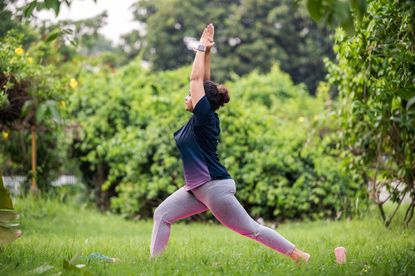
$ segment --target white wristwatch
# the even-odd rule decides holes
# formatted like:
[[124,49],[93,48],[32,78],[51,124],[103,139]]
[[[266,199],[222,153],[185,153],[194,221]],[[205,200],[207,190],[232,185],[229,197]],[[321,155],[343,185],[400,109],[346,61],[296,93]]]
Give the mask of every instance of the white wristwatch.
[[194,47],[194,51],[198,51],[205,52],[206,50],[206,46],[202,45],[203,44],[198,44],[198,45],[195,49]]

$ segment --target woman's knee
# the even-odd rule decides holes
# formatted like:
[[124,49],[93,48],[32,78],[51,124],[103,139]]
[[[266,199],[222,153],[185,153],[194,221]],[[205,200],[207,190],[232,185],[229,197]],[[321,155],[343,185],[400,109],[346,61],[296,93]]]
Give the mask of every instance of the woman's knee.
[[153,216],[154,221],[158,221],[159,222],[163,221],[169,223],[167,219],[168,213],[166,209],[161,205],[159,205],[155,210]]
[[263,230],[263,226],[258,223],[249,216],[235,215],[235,212],[231,212],[223,213],[216,217],[220,220],[222,224],[234,231],[244,236],[256,239],[256,238]]

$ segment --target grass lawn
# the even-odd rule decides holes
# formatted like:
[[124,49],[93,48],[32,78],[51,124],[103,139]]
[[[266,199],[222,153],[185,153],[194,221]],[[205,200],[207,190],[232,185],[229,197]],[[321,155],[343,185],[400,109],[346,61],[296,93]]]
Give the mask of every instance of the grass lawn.
[[[410,275],[415,275],[415,227],[406,228],[395,222],[390,229],[385,228],[375,214],[364,219],[348,221],[322,221],[284,224],[278,227],[278,231],[302,249],[312,254],[309,264],[299,267],[289,259],[254,241],[239,235],[221,225],[180,222],[172,225],[170,241],[165,254],[155,261],[148,261],[152,221],[127,221],[115,215],[101,214],[95,211],[66,204],[61,204],[54,200],[40,201],[18,199],[15,206],[22,216],[21,220],[23,236],[0,251],[0,275],[25,275],[36,274],[35,268],[47,270],[42,275],[60,274],[111,275],[191,275],[225,274],[230,275]],[[337,246],[344,246],[348,250],[347,265],[336,265],[333,250]],[[78,253],[81,255],[79,263],[87,264],[84,268],[74,271],[64,269],[64,260],[68,260]],[[110,263],[97,259],[88,260],[84,258],[94,252],[121,259],[118,263]]]

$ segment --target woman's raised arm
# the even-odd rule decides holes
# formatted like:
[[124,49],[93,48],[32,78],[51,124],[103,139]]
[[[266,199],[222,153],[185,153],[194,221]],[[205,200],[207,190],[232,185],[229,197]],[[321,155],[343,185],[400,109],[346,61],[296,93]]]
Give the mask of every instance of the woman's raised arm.
[[[203,86],[203,82],[206,75],[206,68],[205,63],[206,53],[206,49],[211,48],[214,44],[213,39],[212,41],[214,29],[213,24],[209,24],[204,30],[202,35],[200,39],[198,47],[196,49],[196,53],[191,72],[190,77],[190,92],[192,100],[193,107],[195,107],[198,102],[205,94]],[[210,60],[209,62],[209,69],[208,67],[209,75],[210,79]]]
[[211,31],[212,32],[208,33],[208,41],[213,44],[210,46],[206,48],[205,59],[205,65],[204,80],[210,80],[210,51],[212,47],[214,44],[214,26],[210,24],[212,27]]

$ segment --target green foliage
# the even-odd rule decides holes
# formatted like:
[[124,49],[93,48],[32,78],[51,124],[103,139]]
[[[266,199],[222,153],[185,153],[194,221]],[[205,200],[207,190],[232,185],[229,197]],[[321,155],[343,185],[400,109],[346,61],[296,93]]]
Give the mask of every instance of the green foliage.
[[14,27],[17,27],[18,25],[12,18],[12,12],[10,11],[6,8],[9,3],[13,1],[6,1],[4,0],[0,2],[0,18],[1,22],[0,27],[0,37],[3,37],[7,32],[9,30]]
[[192,62],[193,58],[193,51],[187,49],[184,39],[189,38],[199,39],[203,27],[210,22],[214,23],[216,27],[215,39],[217,50],[217,57],[212,65],[212,72],[216,79],[221,81],[228,80],[231,72],[242,76],[256,69],[262,72],[268,72],[274,63],[278,61],[284,71],[288,72],[296,83],[304,82],[313,94],[318,82],[324,78],[325,72],[322,57],[332,55],[331,46],[327,28],[319,26],[308,17],[303,6],[294,4],[291,0],[256,1],[251,0],[243,1],[203,1],[199,0],[185,1],[174,0],[172,1],[138,1],[134,8],[134,19],[146,28],[146,32],[134,31],[129,35],[124,36],[125,43],[130,47],[124,47],[130,56],[142,49],[144,59],[149,61],[155,70],[168,70],[177,68]]
[[413,104],[415,100],[414,70],[415,58],[415,41],[414,30],[415,6],[412,1],[398,1],[374,0],[368,2],[367,14],[356,26],[356,34],[352,37],[346,36],[344,32],[338,31],[336,35],[336,42],[334,49],[337,54],[338,64],[327,62],[330,73],[329,78],[330,82],[338,87],[340,93],[341,103],[338,115],[341,123],[341,130],[340,137],[350,169],[362,175],[366,180],[371,182],[370,196],[381,208],[387,226],[391,221],[395,212],[388,218],[384,215],[382,206],[384,202],[379,197],[380,191],[386,189],[391,195],[390,199],[394,202],[398,202],[398,209],[405,194],[409,194],[412,202],[407,211],[407,223],[412,218],[415,206],[415,191],[414,187],[415,177],[415,108]]
[[[83,55],[94,55],[106,51],[118,54],[120,59],[122,58],[121,50],[113,47],[111,42],[98,31],[106,24],[107,12],[105,11],[92,17],[80,20],[60,20],[56,24],[46,20],[39,21],[32,20],[31,15],[20,15],[19,5],[12,0],[7,0],[7,3],[0,3],[0,19],[3,23],[0,27],[0,36],[6,36],[7,32],[12,29],[16,30],[20,33],[24,34],[22,41],[23,47],[28,47],[32,42],[36,42],[42,40],[46,42],[58,41],[55,46],[65,61],[73,60],[77,53]],[[26,9],[33,7],[39,10],[60,7],[62,1],[53,0],[44,2],[38,1],[33,1],[25,5]],[[71,5],[72,1],[65,1],[65,5]]]
[[19,174],[28,175],[31,170],[31,128],[35,127],[38,138],[38,152],[37,161],[39,165],[35,173],[38,178],[40,188],[47,189],[50,179],[54,177],[64,162],[65,150],[63,141],[65,136],[60,130],[65,114],[66,99],[68,91],[71,90],[69,77],[60,75],[62,71],[58,72],[55,66],[46,63],[59,61],[59,56],[51,44],[41,41],[25,49],[21,46],[22,36],[10,31],[8,36],[1,39],[0,50],[0,93],[5,96],[7,101],[0,110],[0,129],[2,133],[0,148],[1,163],[0,168],[5,174]]
[[2,109],[9,105],[10,103],[6,94],[2,91],[0,93],[0,109]]
[[48,195],[46,195],[50,198],[57,198],[62,203],[69,203],[75,205],[86,205],[91,204],[91,202],[89,198],[87,198],[88,192],[87,194],[86,188],[83,184],[79,183],[75,183],[77,184],[69,184],[55,187],[49,191]]
[[[64,4],[69,7],[72,4],[73,0],[42,0],[44,1],[37,0],[33,0],[28,2],[27,2],[25,6],[23,8],[23,15],[26,17],[31,17],[33,13],[34,10],[40,11],[41,10],[50,10],[50,9],[54,11],[56,16],[60,15],[59,14],[61,5]],[[93,1],[96,2],[96,0]]]
[[[106,11],[86,19],[78,20],[62,20],[56,25],[57,30],[67,31],[67,34],[64,38],[61,34],[60,38],[62,46],[68,48],[74,52],[76,51],[79,55],[93,56],[106,51],[115,53],[117,51],[109,40],[99,32],[106,24],[106,22],[108,15]],[[66,45],[65,40],[69,40],[75,48]],[[45,28],[44,32],[47,33],[49,28]],[[76,53],[72,53],[73,57]],[[69,57],[66,59],[70,59],[70,55]]]
[[305,218],[334,217],[338,211],[350,214],[351,207],[355,201],[364,198],[359,178],[353,178],[344,169],[334,148],[334,131],[327,130],[332,123],[332,116],[324,111],[324,103],[329,101],[328,90],[320,89],[318,99],[309,97],[305,89],[300,86],[294,86],[288,75],[281,72],[278,67],[274,67],[268,75],[253,74],[229,84],[233,97],[238,104],[223,110],[224,116],[222,123],[224,147],[222,154],[224,162],[239,185],[238,195],[252,210],[252,214],[269,218]]
[[327,24],[335,26],[339,26],[343,28],[347,33],[352,34],[354,33],[354,18],[360,20],[366,12],[366,0],[310,0],[306,0],[306,5],[309,13],[312,18],[317,22],[323,21]]
[[1,126],[10,126],[18,120],[23,124],[41,124],[46,119],[45,115],[51,115],[47,117],[53,121],[60,121],[59,110],[59,101],[65,99],[65,92],[69,88],[67,82],[69,79],[62,80],[56,77],[56,72],[54,67],[50,65],[46,66],[40,63],[52,56],[51,51],[53,51],[49,45],[42,42],[32,46],[32,48],[28,50],[23,49],[21,45],[22,36],[10,31],[10,35],[1,40],[0,69],[1,93],[6,95],[10,104],[5,106],[0,110],[1,118]]
[[[238,185],[237,196],[254,215],[272,219],[333,217],[341,211],[348,215],[356,199],[362,196],[361,189],[338,162],[331,140],[325,141],[318,135],[309,134],[317,122],[317,115],[323,112],[324,104],[328,99],[327,90],[317,99],[310,97],[304,87],[294,85],[288,75],[283,72],[275,65],[269,74],[265,75],[255,72],[246,77],[236,78],[227,84],[231,92],[231,103],[219,111],[222,129],[219,151],[220,158]],[[172,134],[187,121],[191,114],[184,111],[184,98],[188,90],[189,67],[171,71],[155,73],[142,69],[137,60],[113,73],[111,69],[98,63],[92,64],[83,64],[79,72],[80,89],[71,95],[71,109],[75,120],[79,125],[79,132],[75,134],[74,153],[82,162],[81,167],[86,182],[95,192],[97,203],[105,209],[111,196],[111,208],[127,216],[152,216],[154,208],[171,193],[184,185],[181,161]],[[329,124],[322,121],[322,128]]]

